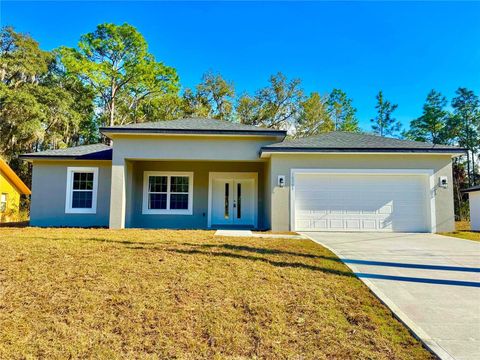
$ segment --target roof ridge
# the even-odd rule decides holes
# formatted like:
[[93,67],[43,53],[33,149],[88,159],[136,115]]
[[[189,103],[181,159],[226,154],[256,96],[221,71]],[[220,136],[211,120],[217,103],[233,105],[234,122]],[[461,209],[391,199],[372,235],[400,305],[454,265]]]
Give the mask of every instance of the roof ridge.
[[137,125],[143,124],[164,123],[168,123],[184,121],[188,120],[197,121],[207,121],[223,123],[228,124],[235,124],[244,126],[253,127],[264,129],[270,129],[268,128],[255,125],[245,124],[241,123],[241,122],[222,119],[209,118],[197,117],[190,117],[186,118],[182,118],[167,120],[162,120],[150,121],[135,123],[120,125],[115,125],[110,127],[122,126]]
[[437,144],[429,142],[406,139],[397,138],[389,136],[383,136],[375,134],[364,132],[357,132],[341,130],[332,131],[316,134],[309,136],[299,138],[291,139],[286,139],[282,142],[290,142],[305,139],[315,139],[320,138],[326,136],[338,134],[342,134],[354,136],[362,136],[385,140],[389,141],[393,141],[405,143],[412,143],[429,145],[433,146],[448,147],[455,147],[455,146],[444,144]]
[[100,131],[104,133],[124,132],[128,131],[137,132],[168,133],[183,133],[187,134],[196,132],[199,133],[224,134],[235,134],[244,135],[253,134],[260,135],[258,134],[266,135],[269,133],[273,136],[286,136],[286,130],[274,129],[251,124],[245,124],[235,120],[220,119],[196,117],[183,118],[171,120],[162,120],[111,126],[100,127]]

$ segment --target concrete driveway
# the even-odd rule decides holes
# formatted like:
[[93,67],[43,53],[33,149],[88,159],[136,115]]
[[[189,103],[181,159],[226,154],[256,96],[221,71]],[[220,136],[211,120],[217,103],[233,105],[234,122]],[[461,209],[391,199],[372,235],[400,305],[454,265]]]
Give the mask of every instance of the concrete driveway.
[[346,263],[367,286],[434,352],[442,359],[480,359],[480,243],[432,234],[368,233],[307,233],[303,234],[330,249]]

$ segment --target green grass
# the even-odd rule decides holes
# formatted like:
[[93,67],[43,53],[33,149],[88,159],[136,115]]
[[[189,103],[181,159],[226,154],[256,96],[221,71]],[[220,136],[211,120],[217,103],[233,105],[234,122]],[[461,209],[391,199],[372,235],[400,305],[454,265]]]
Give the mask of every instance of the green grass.
[[460,221],[456,222],[456,229],[454,232],[446,233],[439,233],[442,235],[450,236],[468,240],[479,241],[480,243],[480,232],[476,231],[471,231],[470,224],[468,221]]
[[0,233],[0,359],[42,358],[57,359],[63,358],[236,359],[429,359],[433,358],[349,270],[328,250],[308,240],[220,238],[207,231],[90,230],[70,229],[1,228]]

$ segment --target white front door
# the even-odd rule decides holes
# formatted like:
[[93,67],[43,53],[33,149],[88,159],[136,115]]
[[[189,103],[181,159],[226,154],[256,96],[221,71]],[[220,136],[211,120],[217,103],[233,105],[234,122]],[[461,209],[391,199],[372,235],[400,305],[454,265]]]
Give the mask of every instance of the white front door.
[[256,174],[248,173],[212,173],[211,178],[211,225],[235,225],[256,226]]

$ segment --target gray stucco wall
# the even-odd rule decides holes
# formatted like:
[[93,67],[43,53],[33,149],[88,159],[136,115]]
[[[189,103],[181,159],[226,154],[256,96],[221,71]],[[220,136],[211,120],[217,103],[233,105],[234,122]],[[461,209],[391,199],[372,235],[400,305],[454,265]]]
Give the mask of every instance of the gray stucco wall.
[[[271,158],[271,185],[272,231],[290,231],[290,174],[292,169],[313,169],[317,168],[330,169],[433,169],[435,173],[435,203],[437,232],[444,232],[453,231],[455,226],[454,217],[453,190],[451,156],[447,155],[391,154],[387,155],[371,154],[361,154],[357,155],[347,154],[337,154],[333,155],[323,154],[273,154]],[[450,184],[447,189],[437,187],[439,176],[447,176]],[[282,188],[277,186],[276,181],[278,175],[285,175],[287,180],[286,186]]]
[[263,221],[264,229],[271,230],[271,211],[272,213],[271,204],[272,204],[271,197],[271,192],[272,194],[271,187],[271,166],[270,161],[266,161],[264,168],[264,177],[263,181],[265,194],[264,195],[264,223]]
[[[131,184],[131,197],[127,189],[126,221],[126,227],[141,228],[167,228],[190,229],[206,229],[208,225],[208,202],[209,172],[258,172],[258,228],[268,227],[268,223],[265,219],[265,184],[264,178],[265,162],[231,162],[171,161],[133,161],[126,164],[128,169],[126,182],[128,190],[129,174],[132,174]],[[193,172],[193,215],[174,215],[142,214],[143,188],[143,181],[144,171],[178,171]]]
[[258,161],[261,147],[270,144],[281,141],[281,139],[273,137],[233,136],[144,136],[140,135],[132,136],[127,136],[115,136],[113,140],[114,147],[113,154],[113,161],[116,165],[120,159],[145,160],[181,160],[192,161],[196,160],[215,161]]
[[[194,136],[160,135],[156,136],[146,135],[120,135],[113,138],[112,180],[111,199],[109,227],[115,229],[122,228],[131,225],[153,227],[152,220],[144,222],[132,217],[136,213],[129,209],[129,195],[126,189],[132,184],[131,173],[127,167],[136,165],[138,161],[188,161],[229,162],[234,171],[239,171],[239,162],[259,162],[259,153],[262,146],[280,141],[280,137],[262,136]],[[193,227],[203,223],[194,216],[195,221],[188,222],[188,227]],[[176,224],[181,225],[182,221],[176,222],[171,217],[172,227]],[[160,222],[158,226],[164,226],[165,222]],[[263,183],[259,176],[259,182]]]
[[[109,222],[111,170],[111,163],[108,161],[87,161],[34,161],[33,165],[31,202],[30,213],[30,224],[33,226],[42,226],[44,227],[53,226],[88,227],[99,226],[108,226]],[[97,198],[97,209],[96,214],[66,214],[65,209],[67,178],[67,167],[98,167],[99,171]]]
[[[317,154],[287,155],[275,154],[265,162],[215,161],[125,161],[125,201],[126,205],[125,220],[127,227],[150,228],[208,228],[208,188],[209,172],[258,172],[258,228],[286,231],[290,229],[290,169],[309,168],[354,169],[434,169],[436,186],[439,176],[448,176],[450,186],[446,189],[436,187],[436,210],[437,232],[454,230],[454,219],[451,158],[447,155],[321,155]],[[109,225],[112,168],[110,162],[74,161],[35,161],[33,165],[32,199],[31,206],[31,226],[73,226],[84,227]],[[142,215],[143,187],[143,171],[194,171],[193,215]],[[67,170],[69,166],[99,167],[97,214],[65,214],[65,203]],[[287,182],[284,188],[277,187],[277,175],[286,175]]]

